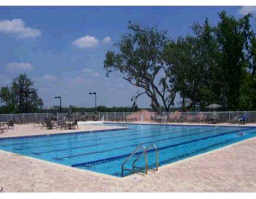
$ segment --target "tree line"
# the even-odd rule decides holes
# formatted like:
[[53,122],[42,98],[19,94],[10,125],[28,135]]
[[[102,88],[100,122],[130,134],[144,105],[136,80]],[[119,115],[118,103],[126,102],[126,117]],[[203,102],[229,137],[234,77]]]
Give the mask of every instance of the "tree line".
[[38,112],[42,109],[43,105],[43,101],[38,95],[37,90],[33,87],[34,83],[28,78],[26,74],[22,74],[13,80],[10,86],[7,86],[1,87],[0,92],[0,101],[2,105],[1,107],[0,105],[0,113],[25,113]]
[[[34,84],[32,80],[28,78],[27,74],[21,74],[13,80],[10,86],[4,86],[0,88],[0,114],[15,113],[31,113],[35,112],[40,113],[38,112],[45,113],[56,113],[60,111],[59,106],[54,106],[47,109],[43,107],[43,100],[38,96],[37,89],[34,88]],[[66,113],[69,112],[127,112],[131,112],[139,110],[139,108],[130,106],[131,107],[108,107],[104,106],[90,107],[79,107],[70,105],[69,107],[62,107],[62,112]]]
[[[82,107],[74,106],[70,105],[69,107],[62,107],[62,112],[66,113],[71,112],[71,113],[78,112],[113,112],[132,112],[140,110],[139,108],[135,109],[132,107],[113,107],[100,106],[94,107]],[[41,112],[47,112],[54,113],[59,112],[59,106],[55,106],[47,109],[42,109]]]
[[252,16],[249,14],[237,19],[223,11],[218,13],[219,19],[217,25],[211,25],[206,17],[203,24],[194,23],[192,27],[192,34],[172,40],[166,31],[159,31],[156,27],[147,28],[129,22],[128,28],[129,32],[121,37],[120,42],[116,43],[117,51],[108,51],[105,56],[104,66],[108,77],[112,71],[119,71],[124,79],[140,90],[132,99],[136,105],[137,98],[144,94],[148,96],[151,100],[151,106],[154,111],[170,111],[174,104],[176,96],[180,96],[182,111],[191,110],[197,105],[204,111],[206,106],[213,103],[220,104],[223,110],[256,110],[256,35],[251,24]]

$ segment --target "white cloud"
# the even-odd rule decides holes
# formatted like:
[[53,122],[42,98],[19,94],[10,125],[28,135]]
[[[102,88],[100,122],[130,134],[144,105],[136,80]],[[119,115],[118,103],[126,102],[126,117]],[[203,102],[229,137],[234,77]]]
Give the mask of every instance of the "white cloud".
[[24,21],[21,19],[15,19],[11,20],[4,20],[0,21],[0,32],[2,33],[9,34],[13,34],[17,35],[18,38],[34,38],[40,36],[41,34],[40,30],[31,28],[30,27],[26,27]]
[[106,44],[111,42],[111,40],[112,42],[111,37],[107,36],[101,41]]
[[8,63],[7,65],[7,69],[8,71],[13,73],[18,72],[23,72],[30,71],[34,68],[33,67],[31,63],[19,62],[21,63],[15,62],[11,62],[13,63]]
[[241,15],[245,15],[250,13],[251,14],[256,14],[256,6],[245,6],[241,7],[241,9],[239,11],[239,12]]
[[99,42],[95,37],[88,35],[85,36],[80,38],[79,38],[72,42],[72,44],[78,47],[79,48],[88,48],[97,46]]
[[43,76],[43,80],[44,79],[48,81],[55,81],[57,78],[56,77],[52,75],[47,74]]

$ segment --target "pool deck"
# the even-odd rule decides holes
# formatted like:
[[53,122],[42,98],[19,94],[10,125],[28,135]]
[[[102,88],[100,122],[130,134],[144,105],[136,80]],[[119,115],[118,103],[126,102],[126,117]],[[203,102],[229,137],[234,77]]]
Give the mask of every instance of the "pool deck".
[[[114,191],[123,192],[153,192],[157,191],[166,192],[256,192],[256,138],[252,138],[247,140],[207,153],[182,160],[175,163],[160,167],[158,172],[152,171],[147,175],[139,174],[131,175],[123,178],[119,178],[84,170],[69,167],[12,153],[6,152],[0,150],[0,158],[1,162],[0,167],[0,191],[2,186],[4,192],[105,192],[110,192]],[[2,134],[0,136],[1,137],[32,135],[46,133],[61,133],[70,131],[51,130],[39,129],[33,125],[16,125],[15,129]],[[91,126],[83,127],[84,129],[96,130],[105,129],[105,126]],[[251,124],[247,126],[255,126],[255,124]]]
[[113,126],[93,125],[82,125],[78,127],[80,128],[69,130],[67,130],[55,128],[50,130],[46,129],[45,127],[43,128],[37,125],[33,124],[25,124],[23,125],[15,125],[14,128],[11,128],[7,130],[3,133],[0,133],[0,138],[13,137],[27,136],[42,135],[61,134],[66,133],[85,132],[93,132],[101,130],[107,130],[120,129],[124,129],[124,127],[118,126]]

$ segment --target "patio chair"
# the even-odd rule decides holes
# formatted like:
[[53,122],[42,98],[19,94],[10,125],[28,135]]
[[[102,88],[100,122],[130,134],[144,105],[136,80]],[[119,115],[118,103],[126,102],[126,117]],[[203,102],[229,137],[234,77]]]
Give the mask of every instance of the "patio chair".
[[54,126],[51,120],[49,120],[49,119],[45,121],[46,127],[48,129],[53,129],[53,125]]
[[5,131],[6,129],[7,131],[7,127],[3,126],[0,126],[0,134],[4,133]]
[[243,124],[246,124],[244,123],[248,122],[248,115],[249,114],[245,113],[240,117],[239,116],[238,121]]
[[57,127],[63,129],[67,129],[67,125],[65,121],[63,120],[58,120],[57,123]]
[[10,128],[14,128],[14,121],[13,120],[9,120],[7,123],[8,129]]
[[69,129],[77,129],[78,128],[78,124],[76,119],[75,121],[74,121],[69,125]]

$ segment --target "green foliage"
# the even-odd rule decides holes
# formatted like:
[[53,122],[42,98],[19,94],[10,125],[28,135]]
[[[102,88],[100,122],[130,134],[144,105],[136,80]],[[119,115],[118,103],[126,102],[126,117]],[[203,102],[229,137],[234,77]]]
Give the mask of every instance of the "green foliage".
[[0,97],[1,101],[4,105],[1,110],[6,113],[24,113],[35,112],[42,108],[43,104],[43,103],[42,99],[38,97],[37,91],[33,86],[33,82],[24,74],[22,74],[18,76],[18,77],[14,79],[10,88],[8,87],[2,87],[0,91]]
[[189,109],[193,107],[197,104],[204,106],[211,101],[213,101],[216,97],[210,88],[211,84],[210,81],[214,78],[208,78],[213,76],[213,69],[216,65],[214,59],[217,54],[216,39],[213,33],[213,28],[209,24],[207,18],[202,26],[198,24],[194,24],[193,28],[194,34],[193,36],[188,36],[184,38],[178,38],[176,42],[172,42],[167,45],[165,51],[164,58],[166,62],[170,65],[170,71],[171,75],[175,77],[174,85],[182,98],[182,106],[185,111],[185,103],[186,99],[190,99],[191,101]]
[[244,78],[240,89],[239,106],[241,110],[256,110],[256,77],[251,75],[250,73],[247,73]]
[[[221,104],[224,110],[235,110],[246,109],[255,107],[253,102],[254,90],[254,81],[252,77],[255,73],[256,68],[255,64],[256,56],[256,43],[255,34],[252,30],[250,24],[250,14],[238,19],[231,16],[227,16],[225,12],[219,13],[220,20],[217,26],[210,26],[207,18],[203,25],[198,24],[194,24],[192,28],[194,35],[183,38],[179,38],[176,42],[172,42],[166,47],[164,58],[171,68],[170,71],[171,75],[176,77],[174,83],[177,90],[182,98],[182,102],[183,111],[185,108],[185,100],[190,98],[191,102],[189,109],[199,103],[202,110],[207,105],[213,103]],[[248,75],[251,70],[252,76]]]
[[120,43],[117,44],[118,52],[108,51],[105,58],[104,65],[108,75],[114,71],[119,71],[122,75],[123,79],[127,80],[132,85],[143,90],[144,91],[136,95],[146,94],[151,100],[151,107],[156,111],[160,111],[162,105],[167,112],[174,103],[176,92],[172,84],[173,78],[168,74],[169,69],[162,59],[164,49],[169,41],[165,32],[161,32],[154,28],[143,28],[130,22],[128,28],[130,30],[129,34],[124,35],[121,39]]
[[216,61],[218,62],[218,66],[221,72],[220,78],[222,83],[220,91],[220,99],[224,108],[231,110],[236,110],[239,106],[239,101],[240,91],[241,85],[243,81],[243,76],[246,71],[247,64],[245,52],[250,31],[249,19],[249,15],[246,16],[238,20],[231,16],[227,16],[225,12],[221,12],[219,15],[221,19],[216,28],[216,34],[218,43],[218,47],[220,52],[220,58]]
[[[100,106],[96,107],[96,110],[93,106],[92,108],[82,107],[71,106],[69,107],[63,107],[62,110],[65,113],[70,111],[70,112],[131,112],[136,111],[132,108],[134,107],[112,107]],[[58,106],[50,108],[50,110],[42,110],[42,112],[50,112],[54,113],[58,111],[59,109],[59,107]],[[71,109],[71,111],[69,110]]]

